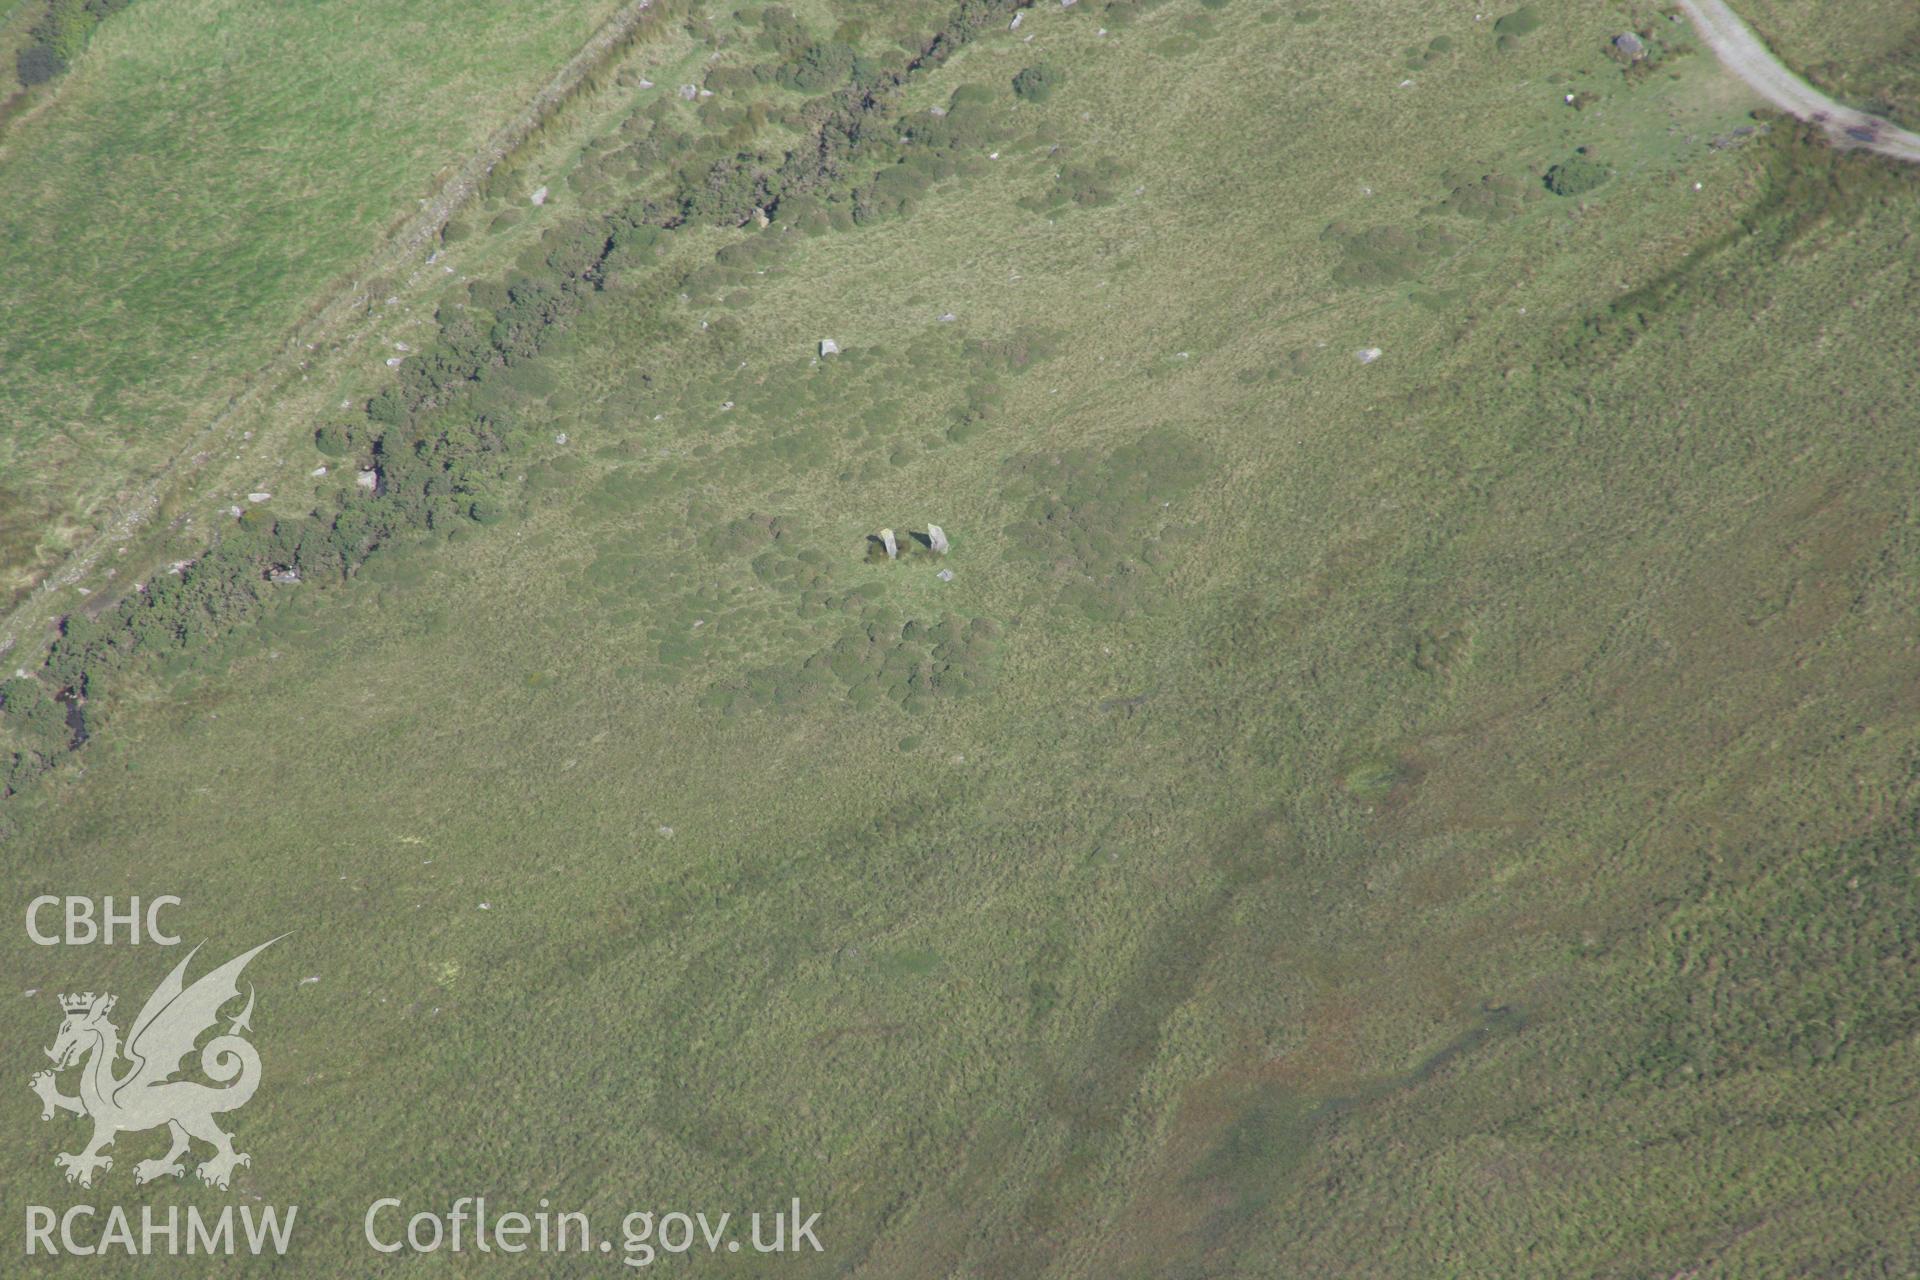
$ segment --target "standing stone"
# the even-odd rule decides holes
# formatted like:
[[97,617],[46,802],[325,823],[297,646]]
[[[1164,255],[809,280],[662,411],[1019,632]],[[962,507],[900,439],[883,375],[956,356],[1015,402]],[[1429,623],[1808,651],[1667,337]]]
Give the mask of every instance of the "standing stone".
[[836,341],[830,338],[819,340],[819,355],[824,356],[838,354],[840,349]]
[[948,539],[941,527],[936,524],[928,524],[927,533],[930,547],[936,554],[943,555],[947,554],[950,548]]
[[898,545],[893,531],[889,528],[880,530],[880,537],[885,548],[889,560],[896,560],[898,553]]

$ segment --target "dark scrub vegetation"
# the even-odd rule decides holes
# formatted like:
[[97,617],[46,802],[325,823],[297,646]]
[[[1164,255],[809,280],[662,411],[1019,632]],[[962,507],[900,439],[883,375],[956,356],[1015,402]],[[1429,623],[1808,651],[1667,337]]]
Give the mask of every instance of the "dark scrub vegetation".
[[84,49],[98,25],[129,4],[133,0],[48,0],[43,13],[29,30],[29,43],[17,54],[17,75],[22,85],[30,86],[47,82],[63,74]]

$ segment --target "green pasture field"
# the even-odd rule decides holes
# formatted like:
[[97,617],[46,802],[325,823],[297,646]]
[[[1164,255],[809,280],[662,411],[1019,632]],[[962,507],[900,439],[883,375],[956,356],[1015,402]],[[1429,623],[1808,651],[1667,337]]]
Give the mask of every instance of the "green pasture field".
[[0,136],[0,308],[9,317],[0,341],[0,587],[9,597],[109,510],[117,494],[167,461],[279,348],[326,289],[346,282],[383,236],[538,88],[616,7],[610,0],[542,0],[538,3],[306,3],[262,6],[222,0],[140,0],[104,23],[52,99]]
[[[690,224],[628,250],[554,337],[473,391],[518,432],[487,518],[400,533],[345,581],[278,588],[253,621],[114,679],[84,748],[0,806],[0,859],[18,893],[179,894],[173,920],[211,963],[286,932],[252,967],[265,1084],[236,1115],[239,1201],[301,1206],[283,1274],[614,1274],[618,1257],[376,1256],[359,1233],[376,1196],[442,1212],[459,1195],[585,1211],[610,1229],[628,1209],[820,1210],[821,1256],[663,1258],[685,1273],[952,1277],[1900,1275],[1920,1266],[1916,1126],[1920,544],[1912,362],[1920,178],[1798,137],[1678,34],[1632,75],[1607,55],[1628,9],[1536,2],[1524,23],[1394,4],[1082,3],[997,23],[905,85],[901,121],[973,116],[950,169],[887,216]],[[541,233],[671,185],[637,159],[648,137],[740,127],[742,148],[793,146],[800,91],[721,78],[713,99],[671,99],[679,73],[759,58],[753,5],[629,55],[627,81],[525,165],[552,207],[498,192],[454,246],[444,293],[414,302],[412,340],[537,260]],[[173,952],[45,949],[7,932],[0,1040],[22,1048],[4,1184],[35,1203],[224,1204],[234,1196],[129,1177],[160,1137],[139,1134],[91,1192],[59,1181],[80,1122],[41,1122],[25,1085],[71,985],[144,997]],[[344,351],[271,429],[277,509],[337,506],[356,463],[310,443],[395,376],[364,351]],[[794,5],[866,55],[939,26],[944,6]],[[207,492],[196,523],[128,558],[146,576],[209,528]],[[1043,101],[1011,87],[1035,66],[1055,73]],[[953,541],[941,558],[913,538],[933,522]],[[232,341],[271,344],[257,312]]]

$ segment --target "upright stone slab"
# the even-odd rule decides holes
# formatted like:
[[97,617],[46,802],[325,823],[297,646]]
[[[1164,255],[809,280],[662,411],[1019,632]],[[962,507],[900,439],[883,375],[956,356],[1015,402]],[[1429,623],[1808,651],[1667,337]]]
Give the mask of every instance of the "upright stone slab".
[[895,535],[891,528],[880,530],[880,536],[886,551],[889,560],[897,559],[898,547]]
[[941,527],[936,524],[928,524],[927,531],[930,548],[937,554],[944,555],[948,553],[950,546],[948,539]]

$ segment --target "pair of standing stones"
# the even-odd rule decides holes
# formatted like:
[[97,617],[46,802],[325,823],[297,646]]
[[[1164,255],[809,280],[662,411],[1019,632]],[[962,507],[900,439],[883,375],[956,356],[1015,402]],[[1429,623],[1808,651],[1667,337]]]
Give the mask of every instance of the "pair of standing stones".
[[[943,555],[947,554],[950,548],[949,542],[941,527],[935,524],[929,524],[927,528],[928,545],[936,554]],[[893,529],[887,528],[880,531],[880,537],[890,561],[898,558],[898,544]]]

